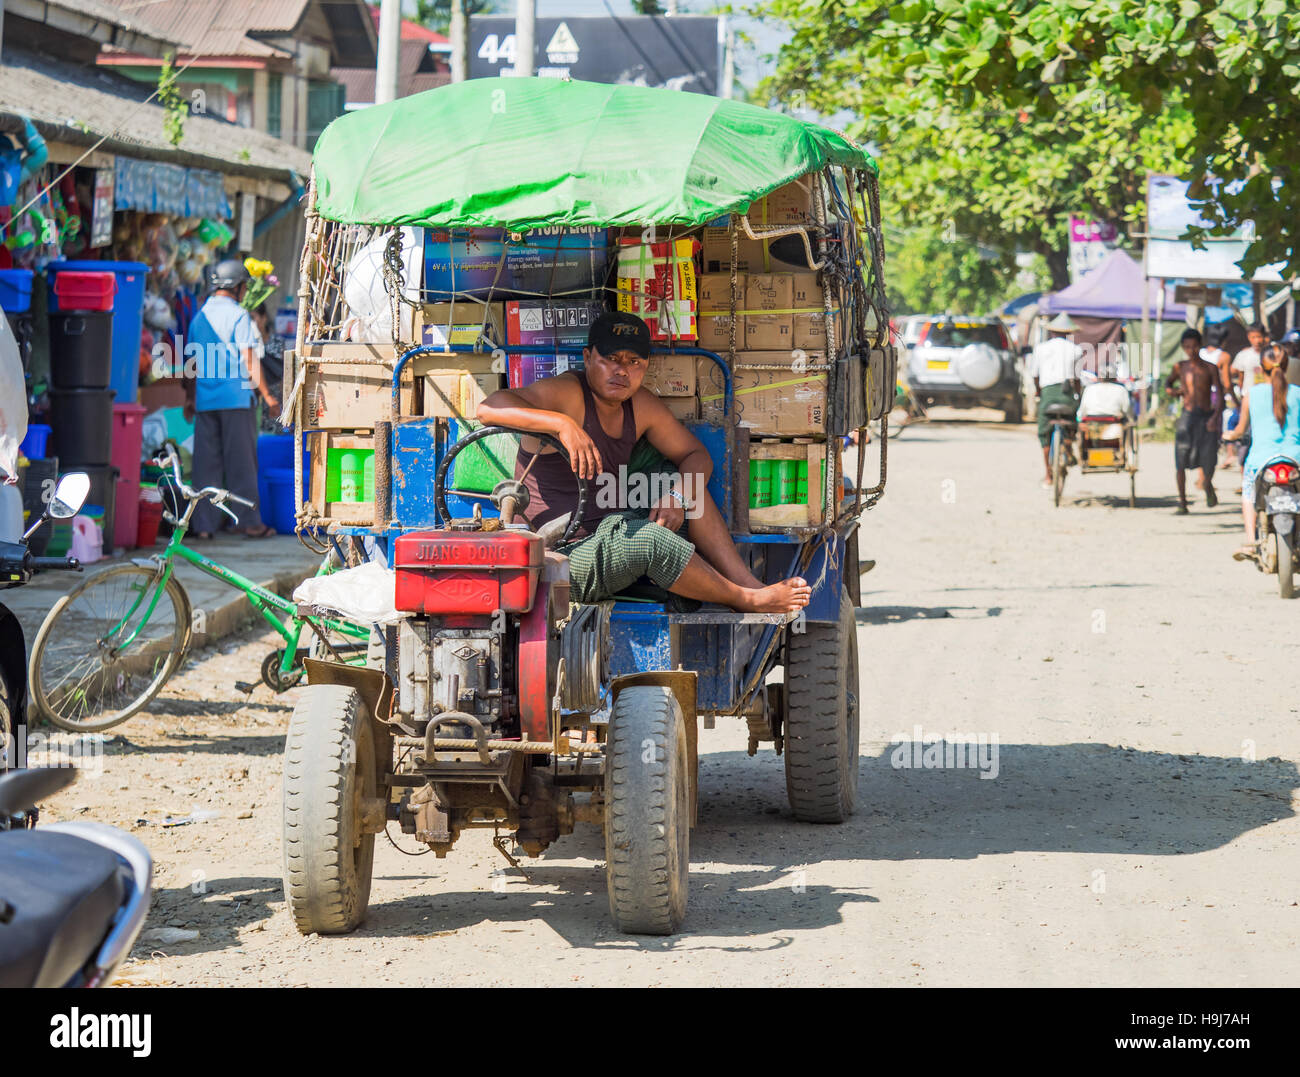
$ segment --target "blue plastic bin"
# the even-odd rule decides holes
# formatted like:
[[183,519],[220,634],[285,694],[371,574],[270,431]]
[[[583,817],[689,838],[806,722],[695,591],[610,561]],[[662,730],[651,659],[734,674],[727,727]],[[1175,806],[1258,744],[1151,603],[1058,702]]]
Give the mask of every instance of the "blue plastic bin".
[[25,313],[30,310],[33,284],[33,271],[24,269],[0,269],[0,308],[7,313]]
[[280,534],[294,534],[296,527],[296,513],[297,507],[294,496],[294,471],[292,467],[286,468],[272,468],[265,471],[267,495],[260,507],[260,513],[262,520]]
[[[117,292],[114,300],[112,336],[112,372],[109,387],[116,391],[115,403],[135,403],[138,397],[140,343],[143,327],[143,306],[148,266],[142,263],[83,260],[51,262],[46,269],[53,285],[53,277],[63,270],[113,272],[117,280]],[[50,310],[60,309],[52,286],[49,295]]]
[[[293,434],[261,434],[257,440],[259,505],[266,506],[272,503],[269,479],[269,472],[288,470],[292,484],[293,464]],[[304,446],[303,459],[304,490],[306,490],[310,473],[310,459],[309,452]],[[270,522],[264,515],[264,522]]]
[[40,424],[29,424],[25,436],[20,444],[20,452],[30,460],[45,459],[48,440],[52,432],[52,426]]

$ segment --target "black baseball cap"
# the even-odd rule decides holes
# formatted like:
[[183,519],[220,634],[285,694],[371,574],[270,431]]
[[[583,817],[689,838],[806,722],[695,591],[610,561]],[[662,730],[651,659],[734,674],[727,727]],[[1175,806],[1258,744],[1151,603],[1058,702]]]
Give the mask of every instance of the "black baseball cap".
[[590,326],[588,345],[602,356],[609,356],[621,350],[629,350],[646,359],[650,356],[651,337],[649,328],[641,318],[628,312],[602,312]]

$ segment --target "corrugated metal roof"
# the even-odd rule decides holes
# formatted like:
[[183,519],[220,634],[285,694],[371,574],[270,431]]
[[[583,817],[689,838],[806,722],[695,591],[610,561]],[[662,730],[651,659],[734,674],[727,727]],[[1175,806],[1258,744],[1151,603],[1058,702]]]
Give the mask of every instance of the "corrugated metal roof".
[[[287,52],[248,36],[255,26],[260,32],[291,31],[309,0],[156,0],[148,5],[149,18],[183,46],[183,53],[228,56],[243,56],[264,58],[289,56]],[[139,0],[102,0],[119,9],[138,8]],[[286,28],[278,25],[288,16],[288,8],[297,8],[297,14]]]
[[151,88],[101,68],[88,68],[8,46],[0,70],[0,113],[27,114],[45,135],[86,146],[108,135],[102,150],[139,158],[162,160],[234,174],[273,176],[284,181],[291,170],[306,178],[312,159],[308,152],[259,131],[230,124],[209,116],[191,115],[185,119],[182,143],[175,148],[165,138],[162,107],[154,103],[143,104]]
[[177,43],[177,39],[170,35],[166,29],[147,17],[147,12],[142,16],[139,2],[118,4],[111,0],[45,0],[50,6],[85,15],[120,27],[133,33],[152,38],[164,43]]
[[[291,54],[251,35],[291,35],[302,21],[310,4],[319,3],[333,36],[333,60],[350,67],[374,62],[375,36],[365,5],[359,0],[150,0],[147,10],[152,21],[183,45],[182,53],[260,58],[287,57]],[[121,10],[134,10],[142,0],[96,0]]]

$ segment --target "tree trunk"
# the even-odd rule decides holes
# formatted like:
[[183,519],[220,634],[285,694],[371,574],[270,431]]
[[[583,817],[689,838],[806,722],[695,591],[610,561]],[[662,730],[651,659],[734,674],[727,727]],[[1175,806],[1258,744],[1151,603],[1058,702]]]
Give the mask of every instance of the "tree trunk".
[[1046,260],[1051,277],[1053,291],[1058,291],[1070,285],[1069,261],[1068,250],[1043,245],[1040,250]]

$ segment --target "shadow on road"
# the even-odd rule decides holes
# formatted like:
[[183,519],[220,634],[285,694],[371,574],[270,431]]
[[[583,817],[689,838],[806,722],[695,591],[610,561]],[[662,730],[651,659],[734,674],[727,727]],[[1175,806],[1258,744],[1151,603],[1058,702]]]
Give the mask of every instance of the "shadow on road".
[[[657,950],[708,948],[747,951],[783,948],[793,941],[789,933],[841,923],[847,906],[881,900],[871,894],[874,861],[959,860],[1029,851],[1117,856],[1177,856],[1216,850],[1252,830],[1292,816],[1291,797],[1300,780],[1295,764],[1275,758],[1252,763],[1233,758],[1149,752],[1105,744],[1002,745],[996,754],[997,778],[983,779],[978,769],[894,765],[900,761],[924,763],[923,746],[901,738],[874,756],[861,756],[857,813],[840,827],[796,823],[785,801],[783,761],[769,751],[752,760],[740,751],[701,756],[699,825],[691,835],[692,872],[690,908],[683,932],[669,940],[624,936],[615,932],[608,917],[601,830],[587,825],[560,840],[538,860],[524,860],[528,883],[502,861],[480,889],[446,889],[445,870],[433,857],[404,863],[392,881],[420,878],[420,866],[429,871],[424,892],[392,901],[373,900],[367,920],[353,937],[427,937],[486,922],[502,932],[540,919],[571,946]],[[180,954],[239,947],[238,930],[283,912],[279,878],[210,879],[197,899],[187,885],[158,891],[150,927],[177,915],[198,923],[201,938],[166,950]],[[819,864],[856,861],[855,886],[829,885],[818,880]],[[492,858],[481,834],[467,833],[450,857]],[[698,935],[733,940],[723,945],[697,942]],[[146,942],[136,952],[144,958],[152,947]]]
[[955,618],[968,619],[990,618],[1000,616],[1003,611],[1002,607],[955,606],[925,607],[903,606],[872,606],[856,608],[855,617],[857,624],[891,624],[914,620]]

